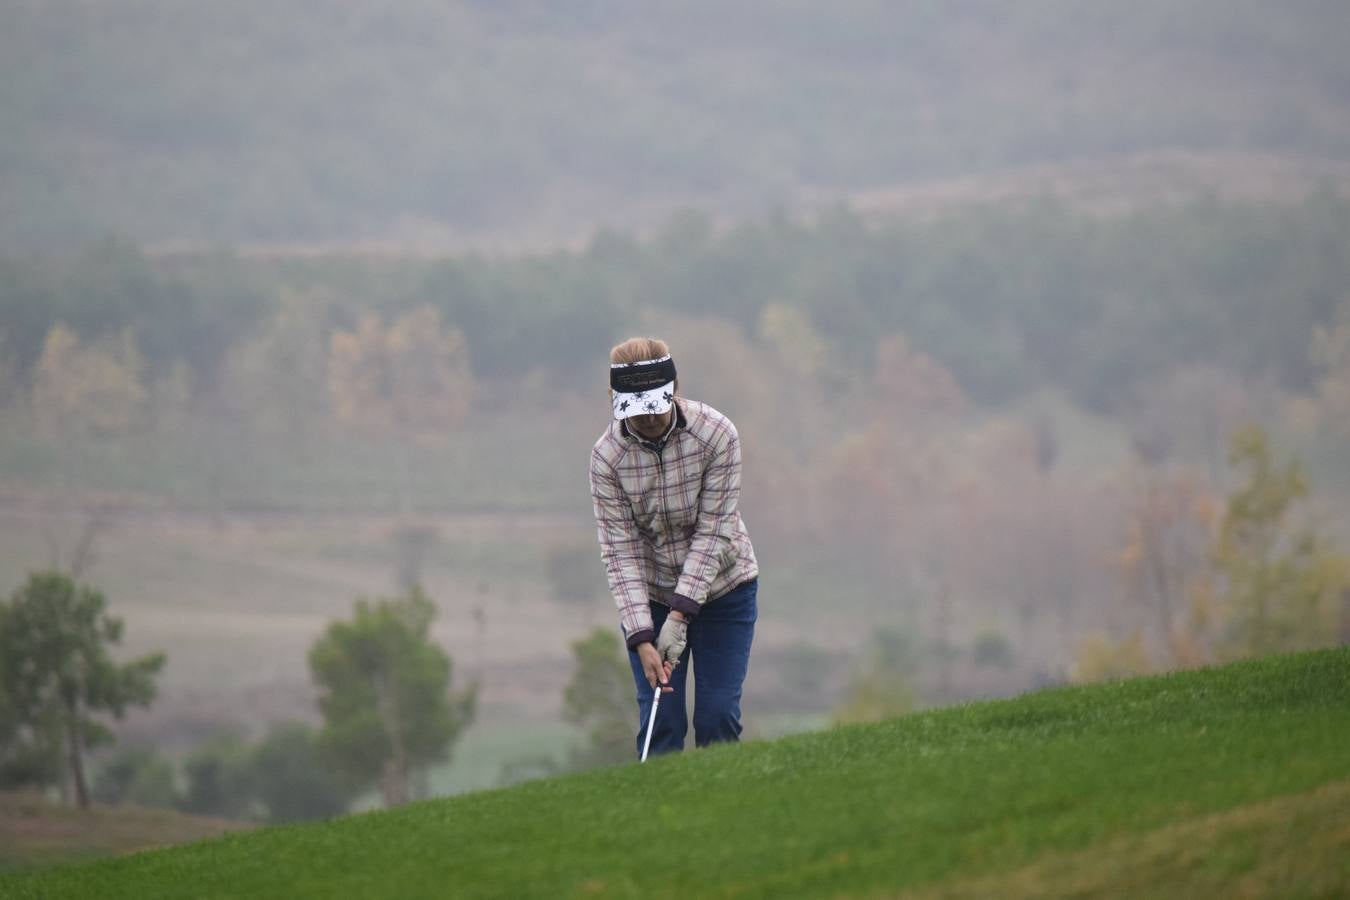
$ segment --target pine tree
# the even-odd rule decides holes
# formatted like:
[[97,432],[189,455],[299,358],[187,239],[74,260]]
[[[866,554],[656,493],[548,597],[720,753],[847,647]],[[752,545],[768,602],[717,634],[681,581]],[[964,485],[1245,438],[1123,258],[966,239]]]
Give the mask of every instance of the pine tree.
[[26,733],[30,746],[62,748],[70,784],[80,808],[88,807],[90,800],[83,751],[112,741],[112,732],[93,715],[104,711],[120,719],[129,705],[147,706],[156,694],[155,679],[167,660],[163,653],[150,654],[121,665],[113,661],[108,650],[122,640],[123,622],[106,614],[104,594],[88,586],[77,585],[72,578],[60,572],[51,571],[32,574],[25,586],[16,591],[7,604],[0,604],[0,692],[5,698],[6,719],[13,734]]
[[476,703],[476,684],[461,692],[451,693],[452,663],[448,655],[432,641],[428,630],[436,612],[433,603],[418,587],[400,597],[358,601],[352,620],[334,622],[310,651],[309,661],[325,723],[319,736],[320,747],[358,787],[378,784],[386,807],[406,803],[410,776],[429,765],[447,759],[454,742],[473,717]]

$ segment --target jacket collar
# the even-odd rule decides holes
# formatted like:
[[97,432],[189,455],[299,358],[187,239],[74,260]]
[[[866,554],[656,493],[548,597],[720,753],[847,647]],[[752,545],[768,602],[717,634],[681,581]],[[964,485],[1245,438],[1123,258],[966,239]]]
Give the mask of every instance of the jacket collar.
[[662,437],[654,441],[648,440],[634,432],[630,432],[626,424],[626,420],[619,420],[620,432],[625,438],[659,454],[677,430],[687,427],[687,421],[681,406],[680,398],[676,397],[674,401],[675,417],[671,426]]

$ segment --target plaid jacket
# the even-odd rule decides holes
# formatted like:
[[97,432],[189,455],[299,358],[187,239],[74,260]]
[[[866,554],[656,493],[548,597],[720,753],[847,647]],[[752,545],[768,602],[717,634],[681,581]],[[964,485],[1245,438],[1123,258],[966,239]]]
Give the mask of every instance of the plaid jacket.
[[741,473],[741,453],[738,433],[730,420],[707,404],[676,398],[676,426],[660,447],[629,433],[621,421],[613,421],[594,446],[590,460],[590,485],[602,556],[629,647],[655,638],[649,602],[663,603],[694,618],[703,604],[758,576],[757,560],[738,508]]

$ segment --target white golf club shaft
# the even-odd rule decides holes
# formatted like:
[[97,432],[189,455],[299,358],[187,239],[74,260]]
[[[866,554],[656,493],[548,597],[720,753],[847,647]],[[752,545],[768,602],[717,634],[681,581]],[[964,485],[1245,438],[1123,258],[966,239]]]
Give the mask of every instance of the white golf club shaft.
[[647,758],[650,745],[660,699],[662,693],[661,686],[658,684],[654,690],[654,694],[648,724],[646,736],[644,743],[640,762],[645,762]]

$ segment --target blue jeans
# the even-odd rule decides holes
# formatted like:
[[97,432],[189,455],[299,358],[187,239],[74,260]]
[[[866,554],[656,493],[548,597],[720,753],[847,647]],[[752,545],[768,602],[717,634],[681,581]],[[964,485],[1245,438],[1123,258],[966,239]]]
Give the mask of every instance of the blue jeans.
[[[696,747],[724,741],[737,741],[742,730],[740,701],[757,614],[757,578],[706,604],[688,628],[688,644],[669,681],[673,692],[662,695],[650,745],[649,755],[682,751],[688,729],[685,685],[691,658],[694,662],[695,698],[693,721]],[[628,652],[635,681],[640,718],[635,748],[640,756],[655,691],[649,686],[637,652]],[[654,627],[658,633],[670,609],[654,602],[651,606]]]

